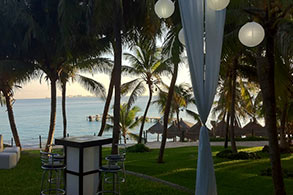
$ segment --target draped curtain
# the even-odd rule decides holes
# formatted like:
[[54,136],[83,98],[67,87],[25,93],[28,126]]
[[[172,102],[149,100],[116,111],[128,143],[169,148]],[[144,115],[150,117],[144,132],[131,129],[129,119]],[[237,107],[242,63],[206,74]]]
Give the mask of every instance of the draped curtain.
[[213,162],[207,126],[205,126],[215,95],[218,81],[223,35],[225,19],[225,10],[219,11],[214,11],[207,6],[207,0],[179,0],[180,10],[185,39],[192,84],[196,101],[197,108],[203,125],[200,130],[198,153],[196,187],[195,193],[198,195],[217,195],[217,190]]

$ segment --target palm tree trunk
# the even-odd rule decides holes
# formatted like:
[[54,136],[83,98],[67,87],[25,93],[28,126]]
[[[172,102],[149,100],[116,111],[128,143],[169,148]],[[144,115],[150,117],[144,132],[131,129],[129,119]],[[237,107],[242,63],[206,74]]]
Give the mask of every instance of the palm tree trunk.
[[15,122],[13,110],[12,106],[11,101],[10,93],[5,90],[3,90],[3,94],[5,98],[7,110],[8,112],[8,116],[10,125],[14,140],[15,140],[15,145],[21,148],[21,145],[20,140],[18,134],[17,128]]
[[48,152],[50,147],[48,147],[52,144],[54,136],[55,129],[56,117],[56,83],[57,79],[55,78],[50,78],[51,80],[51,106],[50,123],[48,137],[45,149],[46,152]]
[[67,124],[66,109],[66,86],[67,82],[66,81],[62,83],[62,108],[63,124],[63,136],[65,139],[67,132]]
[[225,135],[225,139],[224,148],[228,148],[229,135],[229,131],[230,117],[230,112],[228,111],[226,120]]
[[266,28],[266,37],[267,35],[266,42],[267,40],[266,47],[266,58],[261,57],[260,51],[257,60],[257,69],[258,75],[261,91],[263,95],[263,104],[265,116],[265,122],[269,141],[270,155],[272,170],[272,177],[274,185],[275,195],[286,195],[284,184],[281,166],[279,146],[278,145],[278,137],[276,125],[276,102],[275,97],[274,74],[274,36]]
[[180,113],[179,108],[176,113],[177,123],[178,132],[180,132],[181,133],[180,138],[180,142],[183,142],[184,140],[184,132],[183,131],[181,132],[180,122],[179,111]]
[[230,134],[231,148],[233,153],[237,153],[237,149],[236,145],[234,132],[235,116],[235,107],[236,89],[236,82],[237,84],[236,77],[236,72],[238,60],[238,57],[236,57],[233,65],[232,76],[232,87],[231,102],[231,106],[230,115],[231,113],[230,122]]
[[176,80],[177,80],[178,70],[178,64],[180,63],[174,63],[174,72],[172,77],[168,94],[168,96],[165,109],[164,116],[164,121],[162,139],[158,160],[158,163],[163,163],[164,150],[165,148],[167,136],[167,131],[169,115],[171,107],[171,104],[174,92]]
[[102,119],[100,131],[99,130],[98,136],[102,136],[103,133],[106,125],[106,122],[109,109],[112,97],[114,88],[114,76],[113,78],[114,72],[114,68],[111,75],[111,79],[110,82],[107,96],[104,108]]
[[120,99],[121,83],[121,79],[122,49],[121,32],[120,32],[122,28],[122,10],[121,1],[119,0],[114,0],[114,16],[115,20],[114,25],[114,36],[115,38],[113,47],[114,49],[114,83],[115,89],[114,110],[114,123],[113,134],[112,149],[111,153],[114,154],[118,154],[118,148],[119,134],[120,128],[119,124],[120,118]]
[[286,139],[286,135],[285,130],[286,125],[287,111],[287,100],[286,102],[283,109],[282,114],[281,121],[280,136],[280,148],[285,149],[283,150],[289,149],[289,144]]
[[[140,144],[142,140],[142,135],[145,122],[149,107],[150,107],[150,105],[152,98],[152,87],[151,83],[148,83],[149,91],[149,97],[145,111],[143,117],[140,129],[139,135],[138,144]],[[149,82],[151,82],[150,80]]]

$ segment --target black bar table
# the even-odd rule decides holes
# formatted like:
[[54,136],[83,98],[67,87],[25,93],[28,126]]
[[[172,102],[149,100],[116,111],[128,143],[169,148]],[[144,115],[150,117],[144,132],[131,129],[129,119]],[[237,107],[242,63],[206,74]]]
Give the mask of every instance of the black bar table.
[[55,138],[55,145],[64,145],[65,158],[66,168],[65,172],[66,174],[65,180],[66,186],[66,194],[71,195],[95,195],[97,190],[99,174],[98,170],[102,164],[102,145],[112,143],[112,138],[106,138],[99,136],[82,136],[78,137]]

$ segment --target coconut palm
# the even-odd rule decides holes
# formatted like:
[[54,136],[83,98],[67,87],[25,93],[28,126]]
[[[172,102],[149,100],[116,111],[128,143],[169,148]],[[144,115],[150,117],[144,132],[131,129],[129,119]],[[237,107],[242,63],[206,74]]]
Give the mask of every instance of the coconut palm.
[[52,143],[55,130],[56,112],[56,82],[60,79],[60,75],[65,64],[71,59],[88,58],[95,58],[98,50],[98,44],[97,44],[99,36],[89,30],[89,24],[85,18],[85,15],[88,16],[88,10],[89,6],[86,4],[81,4],[76,1],[66,1],[48,0],[44,1],[34,0],[25,1],[25,7],[19,14],[19,19],[26,28],[24,32],[24,37],[23,45],[28,48],[27,52],[25,53],[26,57],[34,61],[45,74],[50,81],[51,89],[51,106],[50,123],[46,150],[49,150],[48,146]]
[[[141,117],[138,121],[137,119],[137,115],[141,110],[139,107],[135,106],[128,107],[130,106],[126,103],[125,103],[121,105],[120,110],[120,133],[124,140],[125,145],[127,142],[127,136],[129,136],[137,140],[138,138],[138,136],[131,132],[131,130],[138,126],[141,121]],[[107,124],[107,129],[113,128],[113,125],[109,124]],[[111,117],[112,119],[114,118],[112,117]]]
[[[264,28],[265,32],[265,40],[256,49],[252,49],[252,56],[256,59],[259,82],[263,97],[263,104],[265,116],[265,120],[269,141],[270,152],[271,156],[272,174],[275,190],[275,194],[286,194],[282,175],[277,131],[276,124],[276,107],[275,86],[274,82],[275,78],[275,70],[276,66],[275,59],[277,55],[276,51],[281,49],[276,47],[281,40],[277,35],[278,32],[285,30],[282,28],[289,29],[285,27],[292,17],[291,11],[293,6],[292,1],[273,0],[269,0],[264,2],[256,1],[250,1],[246,2],[242,1],[233,1],[238,3],[238,5],[234,7],[235,13],[238,12],[238,14],[243,16],[233,18],[241,18],[246,20],[251,20],[251,18],[258,21]],[[246,3],[248,8],[239,10],[239,4]],[[288,42],[281,42],[284,44],[280,44],[282,48],[288,48]],[[233,6],[229,8],[233,8]]]
[[91,72],[95,71],[106,73],[110,72],[111,66],[112,66],[111,61],[106,58],[103,58],[97,57],[94,59],[79,59],[78,62],[68,64],[64,64],[61,71],[59,80],[62,92],[62,105],[63,127],[63,137],[66,137],[67,131],[66,105],[66,86],[70,79],[73,81],[78,81],[85,89],[89,91],[96,96],[100,97],[104,99],[105,99],[105,90],[104,86],[100,82],[96,81],[93,79],[78,74],[78,71],[87,72]]
[[[171,104],[173,97],[175,86],[176,80],[177,80],[179,64],[181,61],[181,55],[183,52],[183,45],[179,42],[178,35],[179,32],[182,26],[181,23],[180,15],[179,10],[177,9],[170,19],[168,20],[169,22],[167,23],[169,27],[170,28],[168,32],[167,37],[163,45],[163,51],[164,55],[168,58],[170,58],[170,63],[173,64],[172,74],[172,78],[170,82],[170,86],[167,99],[166,105],[166,109],[164,115],[164,125],[163,123],[164,128],[162,136],[162,140],[158,159],[158,163],[163,163],[163,159],[164,151],[166,143],[167,136],[168,120],[171,107]],[[176,0],[177,7],[178,8],[178,3]]]
[[20,85],[28,81],[35,76],[35,66],[22,54],[26,52],[22,47],[24,36],[23,32],[25,29],[24,25],[18,20],[18,15],[20,11],[24,8],[25,4],[23,1],[15,1],[17,0],[6,1],[0,0],[0,32],[1,36],[0,45],[0,100],[1,107],[2,106],[6,105],[7,109],[8,116],[11,129],[16,145],[21,148],[20,140],[18,134],[13,111],[13,106],[14,100],[13,98],[14,90],[21,87]]
[[130,53],[124,53],[125,58],[129,61],[131,66],[127,66],[123,67],[123,72],[127,72],[129,75],[133,75],[139,77],[135,79],[126,83],[122,86],[123,93],[127,93],[129,90],[141,85],[144,83],[146,84],[149,92],[149,97],[144,113],[139,133],[138,143],[141,143],[143,130],[148,111],[152,100],[154,89],[160,82],[161,78],[160,77],[163,73],[168,71],[168,63],[160,57],[160,51],[155,45],[155,40],[139,40],[136,45],[134,49],[134,54]]
[[[193,91],[191,87],[186,83],[182,83],[179,85],[175,86],[173,97],[171,104],[170,113],[169,118],[173,118],[173,115],[177,115],[176,116],[177,121],[180,121],[180,112],[184,111],[185,110],[189,112],[189,114],[196,118],[196,113],[192,112],[192,111],[187,109],[187,107],[190,103],[194,103],[194,99],[192,98],[193,94]],[[159,88],[159,92],[158,97],[154,102],[153,100],[153,104],[156,104],[159,108],[163,115],[166,109],[166,104],[168,96],[168,92],[165,91]],[[184,135],[181,136],[181,141],[185,140],[184,139]],[[165,85],[164,86],[169,92],[169,87]],[[179,123],[177,123],[179,131],[180,131],[180,127],[181,128]]]
[[12,60],[6,59],[8,60],[0,60],[0,92],[1,100],[5,97],[5,101],[1,101],[1,106],[2,104],[6,104],[8,115],[10,125],[13,136],[16,146],[20,147],[21,149],[21,143],[19,138],[17,129],[14,116],[13,109],[14,97],[13,99],[14,89],[21,88],[20,84],[22,84],[30,80],[33,76],[35,71],[34,70],[34,66],[30,64],[27,63],[27,64],[20,61]]
[[[102,33],[110,38],[114,52],[114,66],[112,74],[113,84],[115,88],[114,107],[114,116],[115,118],[114,123],[113,136],[112,149],[112,153],[117,153],[118,151],[117,145],[119,137],[120,98],[121,71],[122,49],[122,44],[131,41],[135,30],[142,32],[150,37],[154,37],[160,27],[160,21],[157,17],[153,20],[155,14],[153,9],[154,1],[135,1],[129,0],[125,1],[116,0],[112,1],[95,1],[95,18],[98,18],[100,24],[98,29],[102,30]],[[103,116],[106,116],[106,112],[104,112]],[[108,93],[108,96],[113,93]],[[112,90],[111,87],[108,89]]]
[[[126,136],[128,135],[137,140],[138,140],[138,136],[132,133],[131,133],[130,129],[132,129],[138,126],[142,120],[143,119],[142,117],[138,118],[136,114],[142,110],[138,107],[133,105],[141,93],[142,94],[145,90],[145,89],[143,85],[138,85],[131,93],[127,102],[121,105],[120,111],[119,132],[119,136],[121,133],[124,139],[124,143],[126,144]],[[113,124],[107,124],[105,129],[107,130],[112,129],[114,128]],[[111,116],[112,122],[115,120],[113,116]]]

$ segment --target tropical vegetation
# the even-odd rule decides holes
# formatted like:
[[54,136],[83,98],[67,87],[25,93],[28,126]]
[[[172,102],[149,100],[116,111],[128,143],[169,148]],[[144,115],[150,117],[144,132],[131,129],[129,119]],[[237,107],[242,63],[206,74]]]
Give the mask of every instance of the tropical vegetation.
[[[17,146],[21,147],[13,111],[14,91],[32,79],[44,77],[50,84],[51,102],[50,124],[48,134],[47,146],[51,144],[54,138],[56,118],[56,99],[58,82],[62,90],[63,136],[67,133],[66,104],[66,87],[68,82],[78,80],[89,91],[106,99],[104,109],[102,123],[99,135],[104,131],[113,93],[114,97],[112,133],[113,139],[111,153],[118,153],[117,143],[121,134],[126,144],[126,134],[134,136],[141,143],[149,108],[154,96],[158,95],[156,102],[159,106],[163,116],[163,127],[162,140],[157,161],[161,163],[169,160],[164,155],[169,122],[175,112],[178,121],[182,110],[189,112],[187,105],[195,102],[190,88],[182,85],[176,86],[180,64],[185,62],[184,49],[178,38],[178,33],[182,27],[178,3],[175,0],[175,13],[167,20],[159,20],[154,11],[154,5],[157,0],[114,0],[110,1],[98,0],[83,1],[79,0],[0,0],[0,83],[0,105],[6,105],[11,130]],[[264,118],[269,143],[272,175],[275,193],[279,195],[286,194],[285,185],[287,181],[283,179],[280,150],[289,150],[292,139],[293,109],[293,90],[292,86],[293,58],[293,0],[248,1],[233,0],[227,9],[227,13],[218,89],[213,111],[218,121],[226,121],[225,140],[225,148],[230,138],[233,153],[237,153],[235,126],[242,126],[241,121],[251,117],[253,121]],[[250,48],[243,46],[238,40],[238,33],[241,26],[251,20],[256,21],[264,27],[265,39],[258,47]],[[111,73],[107,96],[106,91],[100,80],[95,80],[81,76],[80,72],[95,72]],[[134,105],[136,98],[144,93],[146,84],[148,91],[148,99],[142,118],[137,116],[139,109]],[[121,85],[121,77],[125,74],[135,76],[135,79]],[[249,167],[255,162],[228,162],[241,167]],[[138,135],[133,135],[129,130],[141,123]],[[131,93],[127,103],[121,104],[121,95]],[[171,77],[169,87],[161,81],[166,75]],[[122,67],[122,53],[130,64]],[[113,53],[113,62],[102,55]],[[267,159],[257,163],[262,164],[267,163]],[[226,162],[220,162],[226,170]],[[163,41],[162,45],[158,45],[158,40]],[[129,52],[123,52],[125,46]],[[283,159],[283,163],[287,166],[287,161]],[[223,175],[217,177],[226,179]],[[278,141],[280,133],[280,145]]]

